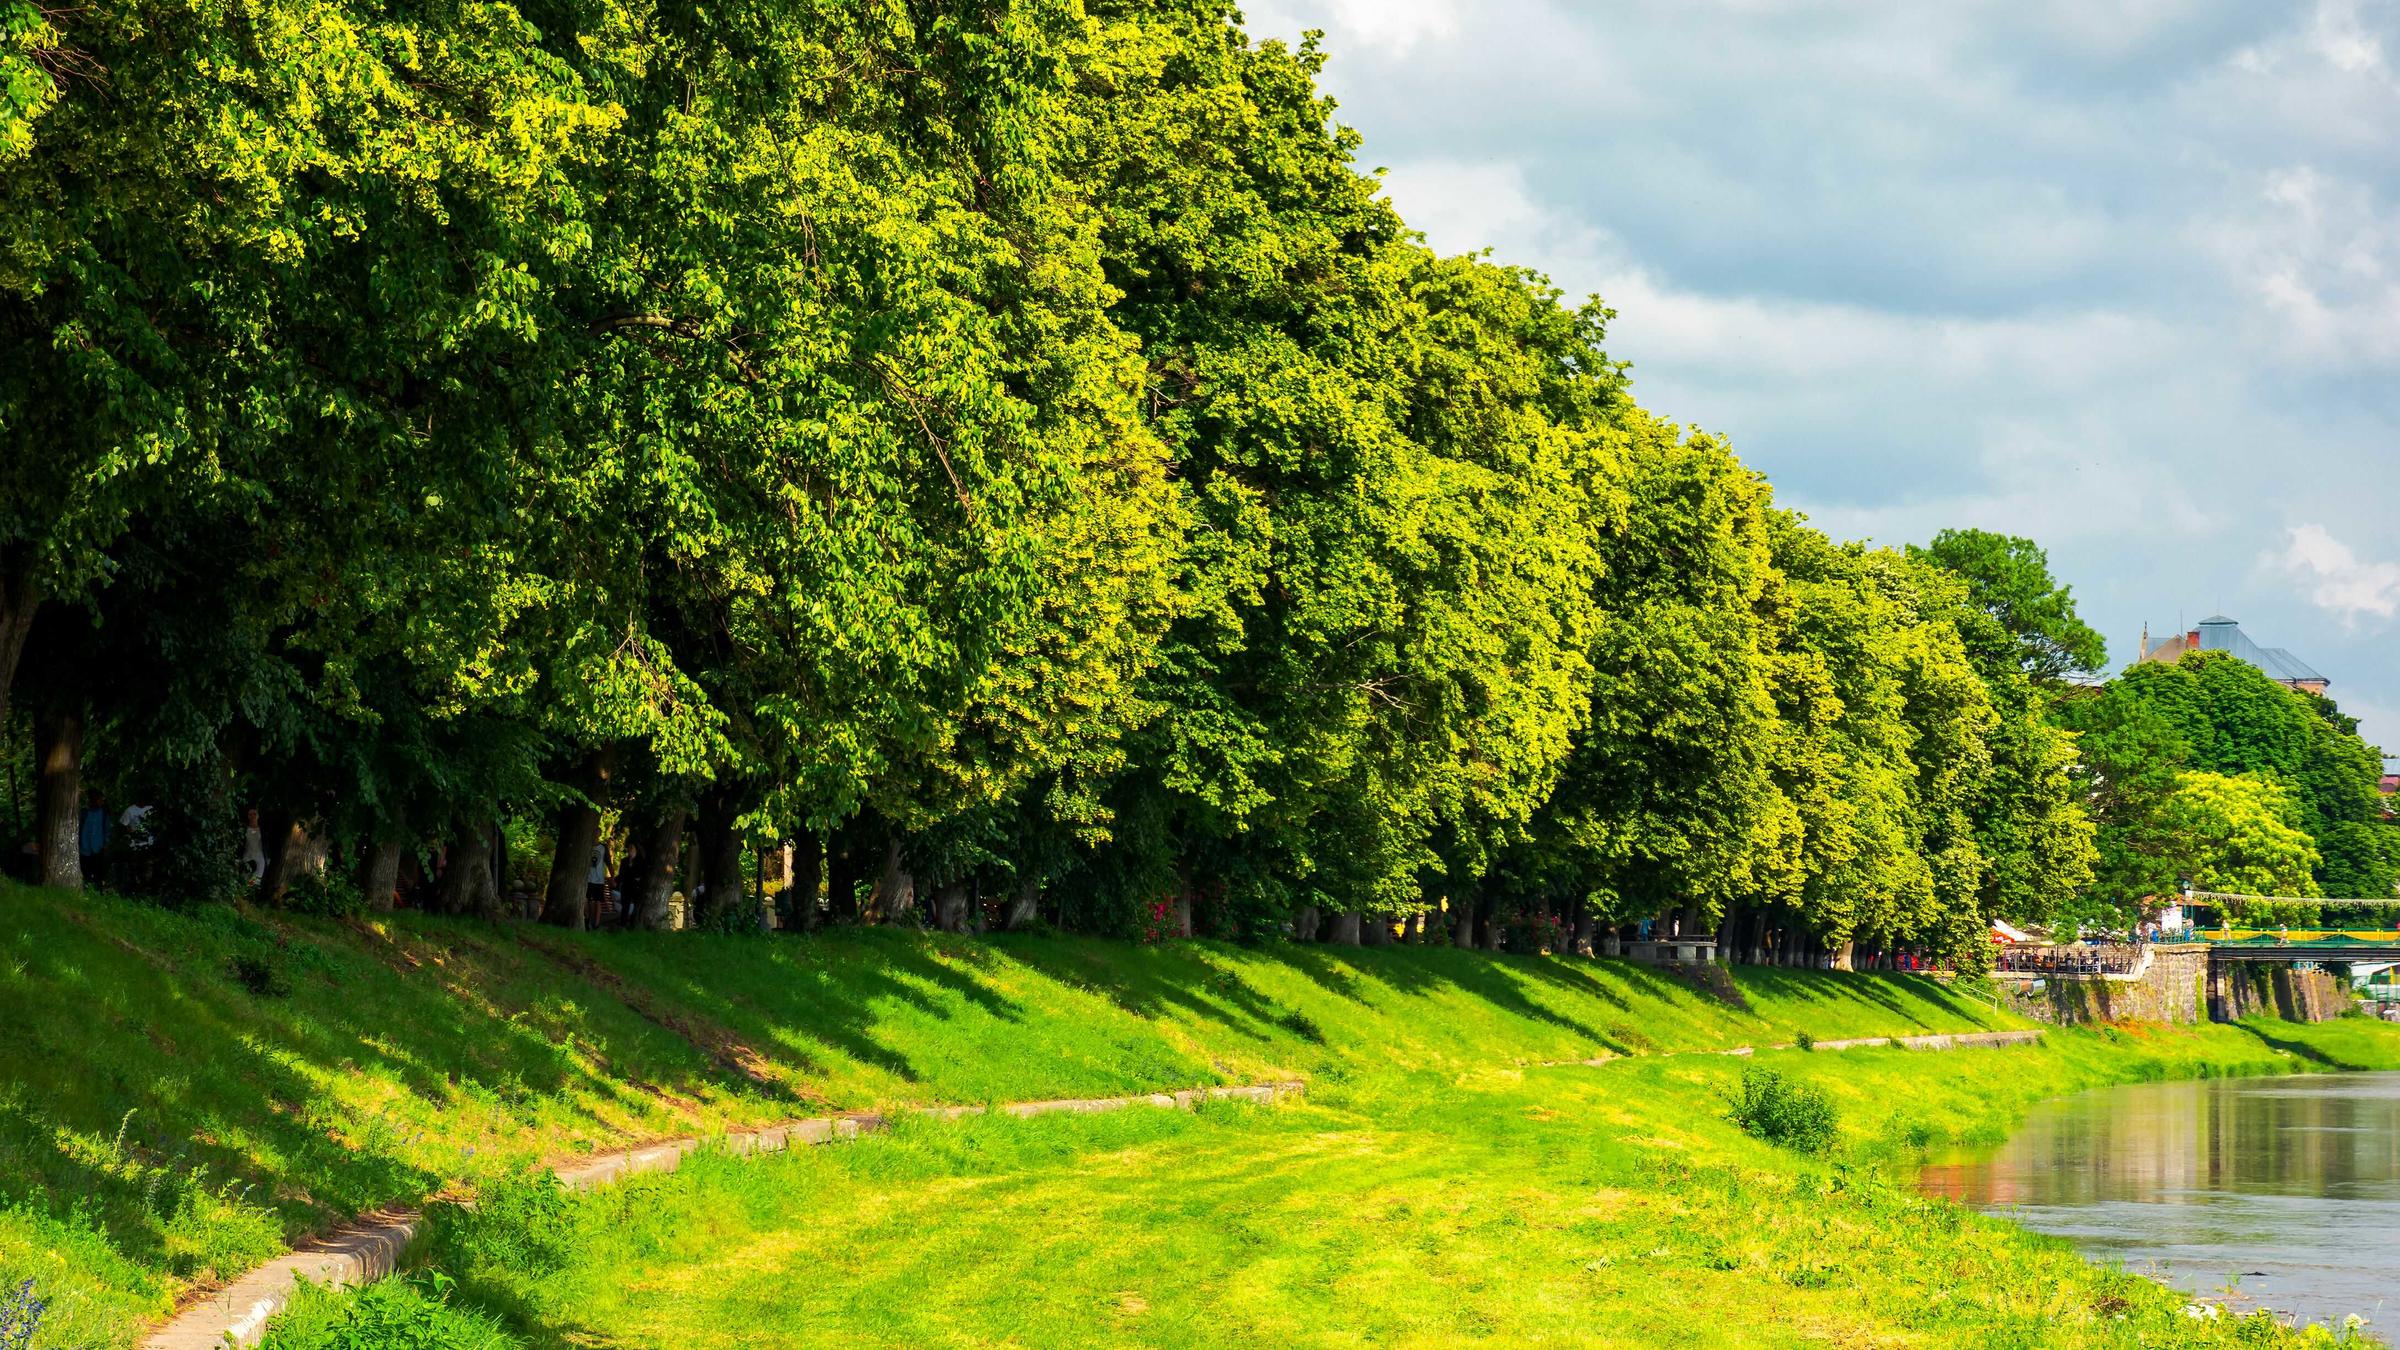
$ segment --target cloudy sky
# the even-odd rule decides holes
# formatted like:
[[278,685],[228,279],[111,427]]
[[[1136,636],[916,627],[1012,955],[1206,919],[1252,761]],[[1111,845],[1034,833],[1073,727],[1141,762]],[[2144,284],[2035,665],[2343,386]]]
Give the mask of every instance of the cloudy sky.
[[1632,361],[1638,397],[1665,416],[1726,435],[1820,526],[1842,537],[1918,542],[1944,526],[1978,526],[2037,537],[2124,663],[2146,622],[2159,635],[2221,609],[2323,670],[2372,738],[2400,751],[2400,0],[1960,0],[1250,0],[1254,35],[1325,30],[1326,82],[1403,214],[1445,252],[1488,247],[1616,308],[1611,354]]

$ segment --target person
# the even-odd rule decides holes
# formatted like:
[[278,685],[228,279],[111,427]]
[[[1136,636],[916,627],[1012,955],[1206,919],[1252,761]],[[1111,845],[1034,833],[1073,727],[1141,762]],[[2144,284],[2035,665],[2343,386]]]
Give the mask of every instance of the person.
[[98,885],[104,882],[111,825],[101,791],[94,789],[87,792],[85,808],[81,816],[78,839],[82,874],[87,884]]
[[620,860],[616,881],[619,904],[617,919],[619,928],[630,929],[636,926],[637,895],[642,886],[646,858],[639,843],[629,843],[627,852]]
[[247,807],[243,815],[243,838],[240,861],[254,885],[262,881],[267,867],[267,860],[262,833],[260,813],[256,807]]
[[599,928],[609,899],[608,872],[608,851],[606,838],[596,839],[592,850],[587,875],[587,910],[585,925],[590,928]]

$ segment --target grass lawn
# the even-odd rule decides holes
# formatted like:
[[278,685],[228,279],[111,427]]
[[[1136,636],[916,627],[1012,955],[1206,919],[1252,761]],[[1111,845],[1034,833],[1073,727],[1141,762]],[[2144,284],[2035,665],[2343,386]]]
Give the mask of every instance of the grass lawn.
[[[1813,1159],[1751,1140],[1724,1122],[1723,1095],[1748,1067],[1741,1060],[1695,1057],[1549,1069],[1392,1070],[1324,1084],[1298,1105],[907,1125],[890,1137],[768,1158],[696,1157],[681,1170],[574,1197],[537,1185],[497,1186],[479,1211],[441,1210],[423,1258],[455,1286],[381,1295],[430,1319],[466,1312],[479,1324],[460,1343],[699,1350],[812,1346],[1330,1346],[1376,1344],[2106,1346],[2305,1344],[2263,1319],[2194,1322],[2171,1290],[2085,1263],[2063,1244],[1913,1193],[1904,1164],[1930,1148],[1997,1138],[2034,1101],[2089,1086],[2163,1076],[2400,1065],[2400,1032],[2356,1019],[2312,1028],[2267,1021],[2226,1028],[2079,1031],[2039,1046],[1932,1054],[1879,1049],[1761,1056],[1759,1063],[1823,1087],[1840,1106],[1845,1130],[1834,1153]],[[276,1333],[273,1350],[327,1350],[346,1343],[341,1300],[326,1300]]]
[[[505,1175],[533,1160],[852,1107],[1116,1094],[1211,1083],[1302,1076],[1322,1102],[1339,1103],[1345,1084],[1406,1083],[1428,1103],[1385,1097],[1396,1122],[1436,1106],[1435,1086],[1507,1076],[1540,1061],[1817,1038],[1959,1030],[2017,1024],[1928,980],[1761,971],[1738,974],[1747,1009],[1731,1007],[1659,972],[1623,964],[1387,947],[1372,951],[1182,943],[1156,947],[1042,936],[977,940],[875,930],[799,938],[564,933],[408,916],[353,923],[221,910],[182,914],[110,896],[68,896],[0,884],[0,1263],[0,1288],[30,1277],[53,1304],[37,1346],[125,1346],[180,1298],[269,1257],[290,1240],[355,1212]],[[1201,1127],[1149,1119],[1142,1129]]]

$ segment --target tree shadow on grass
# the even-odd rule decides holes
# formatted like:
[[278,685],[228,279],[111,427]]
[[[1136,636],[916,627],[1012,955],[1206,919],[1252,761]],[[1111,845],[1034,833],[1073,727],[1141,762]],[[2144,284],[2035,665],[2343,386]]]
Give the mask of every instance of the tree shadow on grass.
[[2252,1018],[2230,1024],[2236,1029],[2256,1039],[2264,1046],[2323,1067],[2349,1071],[2362,1070],[2373,1066],[2347,1061],[2321,1047],[2303,1041],[2275,1035],[2263,1020]]

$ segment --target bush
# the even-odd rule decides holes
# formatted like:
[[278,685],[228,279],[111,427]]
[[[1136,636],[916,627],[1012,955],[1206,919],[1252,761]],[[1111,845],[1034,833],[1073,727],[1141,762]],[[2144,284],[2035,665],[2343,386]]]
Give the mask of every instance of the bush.
[[1739,1088],[1728,1096],[1729,1119],[1751,1137],[1806,1153],[1823,1153],[1838,1137],[1838,1111],[1828,1095],[1815,1085],[1790,1080],[1774,1069],[1753,1065],[1745,1068]]
[[1811,1033],[1805,1030],[1795,1032],[1794,1046],[1804,1052],[1814,1051],[1815,1039]]
[[229,959],[230,970],[234,979],[256,996],[280,998],[291,994],[291,985],[272,953],[261,950],[235,952]]
[[261,1350],[498,1350],[520,1344],[489,1317],[449,1305],[450,1280],[437,1273],[429,1276],[390,1281],[347,1292],[307,1287],[267,1337]]
[[575,1216],[567,1195],[554,1173],[529,1170],[483,1182],[473,1207],[442,1206],[435,1209],[432,1246],[443,1267],[463,1273],[492,1269],[539,1276],[567,1269],[573,1258],[577,1240]]
[[368,906],[356,883],[346,875],[329,869],[323,875],[304,871],[291,880],[285,891],[283,906],[292,912],[328,917],[349,917],[367,912]]

